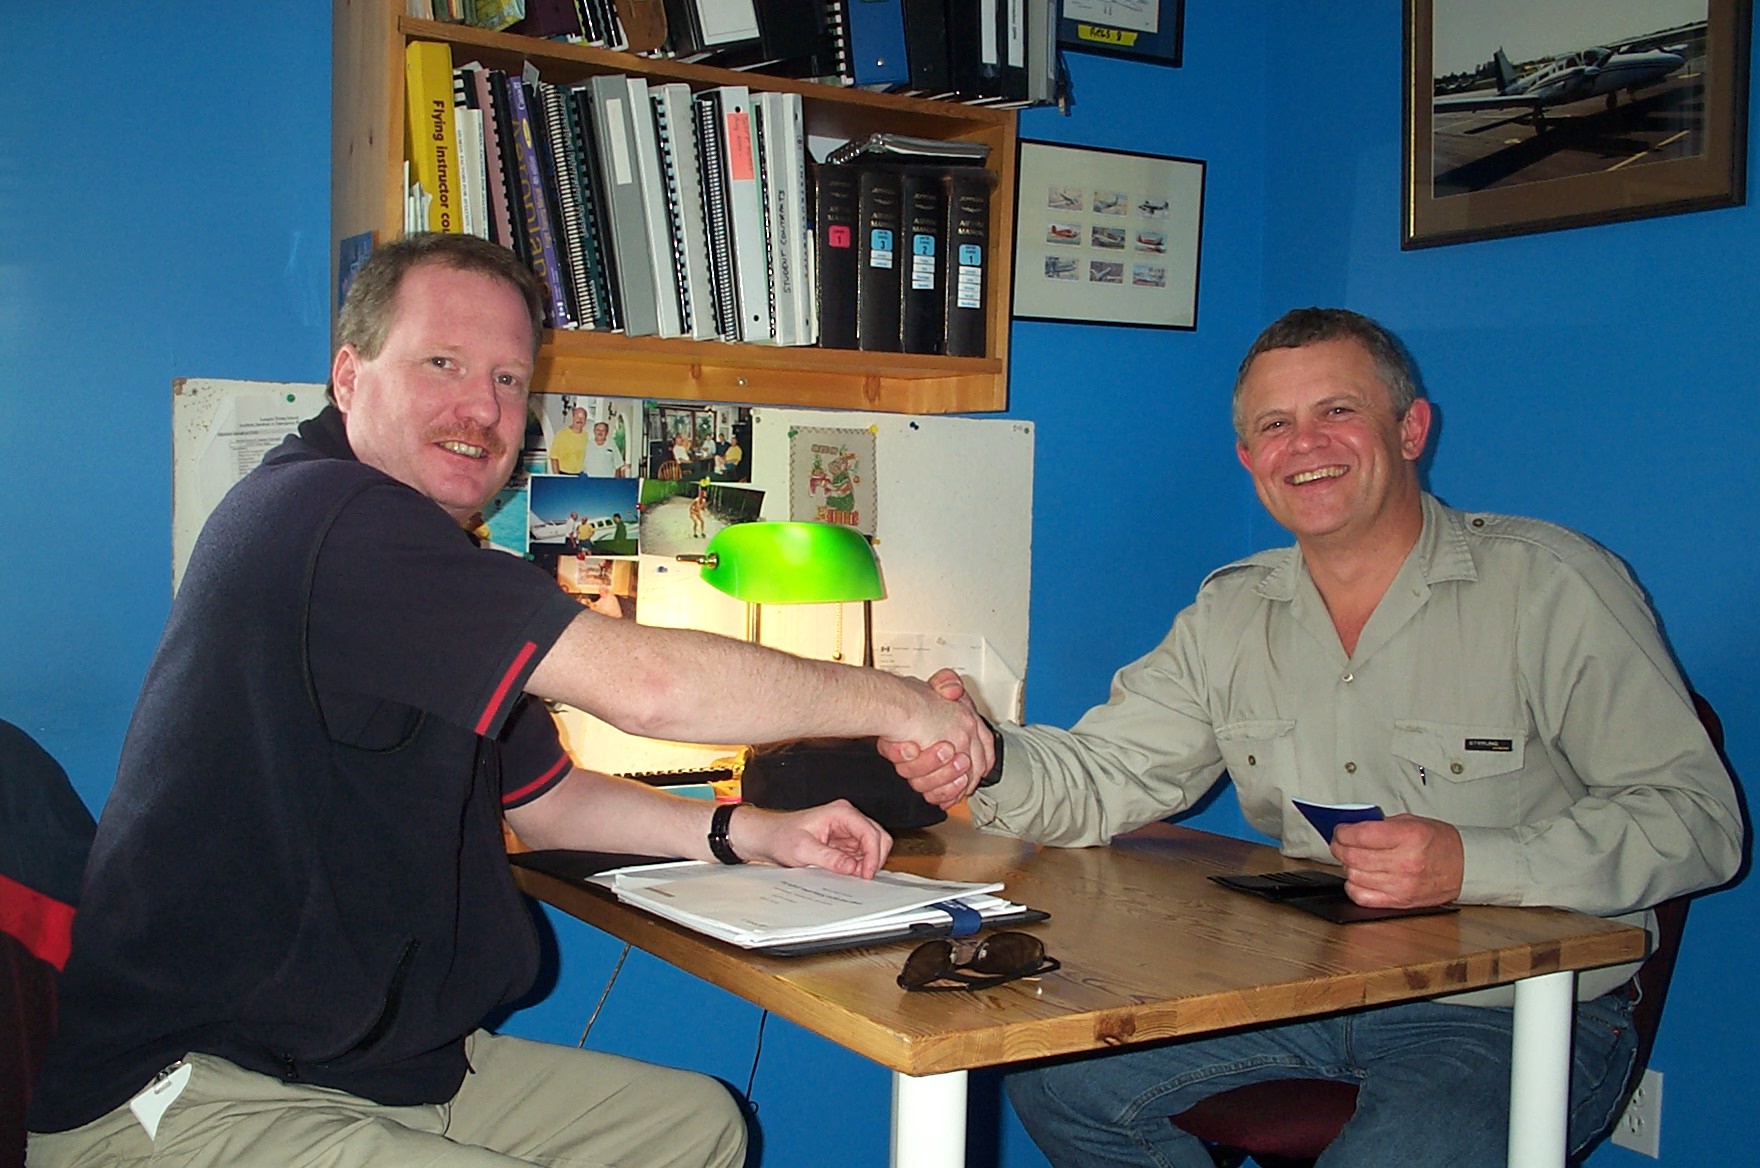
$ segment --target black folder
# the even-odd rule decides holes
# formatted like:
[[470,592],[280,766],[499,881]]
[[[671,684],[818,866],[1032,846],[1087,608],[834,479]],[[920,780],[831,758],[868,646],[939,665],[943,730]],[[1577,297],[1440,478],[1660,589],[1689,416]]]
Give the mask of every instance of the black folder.
[[906,167],[900,171],[902,226],[899,251],[901,298],[900,327],[901,350],[908,353],[937,354],[943,351],[946,265],[946,191],[942,167]]
[[893,168],[866,166],[859,168],[857,255],[857,345],[861,350],[897,352],[901,350],[900,316],[901,308],[900,264],[906,258],[900,254],[901,208],[901,182],[899,172]]
[[854,166],[817,163],[813,168],[812,191],[814,202],[813,220],[816,239],[816,271],[820,346],[829,348],[857,349],[857,291],[858,175]]
[[996,179],[994,173],[980,167],[949,167],[945,174],[947,226],[944,238],[946,272],[943,301],[944,353],[949,356],[982,357],[987,353],[988,306],[985,302],[991,268],[990,245],[990,202]]

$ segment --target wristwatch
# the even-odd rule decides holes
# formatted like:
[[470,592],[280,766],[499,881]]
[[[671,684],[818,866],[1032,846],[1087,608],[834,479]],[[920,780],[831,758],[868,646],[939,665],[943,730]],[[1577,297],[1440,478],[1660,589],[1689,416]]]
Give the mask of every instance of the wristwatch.
[[744,862],[731,846],[728,836],[731,815],[739,804],[733,803],[724,803],[717,806],[713,814],[707,839],[709,848],[716,860],[725,865],[738,865]]
[[978,781],[977,788],[985,788],[995,785],[1002,777],[1004,762],[1004,741],[999,731],[985,718],[984,723],[991,733],[993,748],[993,765]]

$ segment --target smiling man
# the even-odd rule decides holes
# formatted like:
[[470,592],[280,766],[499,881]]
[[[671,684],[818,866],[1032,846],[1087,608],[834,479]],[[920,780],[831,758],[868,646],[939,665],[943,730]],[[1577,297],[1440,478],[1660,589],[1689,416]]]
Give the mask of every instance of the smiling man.
[[571,411],[570,424],[555,434],[550,443],[548,457],[551,473],[574,475],[583,473],[585,469],[587,446],[586,424],[588,419],[587,409],[576,406]]
[[[1115,676],[1110,699],[1071,728],[1000,726],[998,764],[986,775],[912,779],[941,805],[968,796],[978,825],[1054,845],[1092,845],[1192,806],[1226,772],[1247,818],[1291,856],[1342,865],[1349,895],[1364,906],[1417,907],[1451,902],[1559,906],[1647,925],[1653,904],[1730,878],[1740,862],[1743,826],[1730,780],[1708,740],[1642,594],[1618,559],[1582,536],[1539,521],[1452,510],[1422,490],[1417,470],[1432,421],[1401,346],[1375,322],[1341,309],[1296,309],[1270,326],[1251,347],[1236,377],[1237,453],[1266,509],[1295,536],[1295,546],[1260,553],[1213,572],[1159,647]],[[1010,1075],[1007,1086],[1020,1118],[1056,1168],[1095,1164],[1211,1168],[1209,1154],[1168,1119],[1212,1094],[1264,1078],[1338,1079],[1359,1086],[1357,1112],[1321,1163],[1394,1168],[1503,1165],[1506,1145],[1511,1017],[1508,988],[1059,1063]],[[1580,977],[1569,1142],[1579,1153],[1609,1128],[1633,1060],[1631,966]],[[1378,804],[1386,820],[1338,826],[1329,847],[1290,799]],[[963,702],[956,677],[931,678]]]
[[916,680],[794,657],[694,631],[655,629],[585,610],[531,563],[479,549],[464,528],[506,481],[519,453],[541,321],[537,282],[510,251],[464,235],[421,235],[380,248],[357,274],[340,317],[330,382],[334,404],[281,444],[218,506],[199,538],[136,708],[88,866],[60,996],[60,1029],[31,1102],[29,1163],[35,1167],[136,1164],[248,1166],[736,1165],[744,1158],[744,1118],[726,1089],[704,1076],[492,1034],[481,1024],[525,995],[538,972],[538,938],[505,861],[502,818],[531,846],[815,866],[870,877],[889,853],[888,835],[844,802],[789,814],[682,799],[578,765],[565,754],[541,698],[564,700],[634,734],[707,742],[874,736],[945,778],[990,766],[990,737],[977,717]]

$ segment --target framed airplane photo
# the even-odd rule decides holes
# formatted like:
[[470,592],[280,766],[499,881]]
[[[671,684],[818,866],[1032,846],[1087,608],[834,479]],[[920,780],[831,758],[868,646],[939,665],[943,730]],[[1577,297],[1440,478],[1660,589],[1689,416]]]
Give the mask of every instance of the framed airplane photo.
[[1409,249],[1736,205],[1744,203],[1751,0],[1622,0],[1606,3],[1554,0],[1491,6],[1479,0],[1406,0],[1402,247]]
[[1205,165],[1198,160],[1021,140],[1017,156],[1016,231],[1012,316],[1019,319],[1195,329]]

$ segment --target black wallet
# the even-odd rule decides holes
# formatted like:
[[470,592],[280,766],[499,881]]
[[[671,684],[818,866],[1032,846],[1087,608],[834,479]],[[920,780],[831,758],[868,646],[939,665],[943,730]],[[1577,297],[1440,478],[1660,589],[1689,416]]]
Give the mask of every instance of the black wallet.
[[1208,878],[1221,885],[1291,906],[1340,924],[1404,917],[1442,914],[1458,911],[1455,905],[1426,906],[1414,908],[1377,908],[1362,906],[1349,899],[1344,890],[1345,878],[1341,873],[1318,869],[1297,869],[1249,875],[1214,875]]

